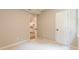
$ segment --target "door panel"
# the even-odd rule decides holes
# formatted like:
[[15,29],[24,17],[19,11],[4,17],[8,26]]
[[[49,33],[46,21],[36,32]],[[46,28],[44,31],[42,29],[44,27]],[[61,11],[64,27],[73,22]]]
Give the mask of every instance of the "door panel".
[[77,10],[62,10],[64,11],[60,11],[56,12],[56,33],[55,31],[56,35],[56,41],[62,44],[69,45],[74,37],[75,35],[75,33],[76,29],[75,31],[76,27],[75,29],[76,25],[76,15],[75,17],[76,13],[75,11]]

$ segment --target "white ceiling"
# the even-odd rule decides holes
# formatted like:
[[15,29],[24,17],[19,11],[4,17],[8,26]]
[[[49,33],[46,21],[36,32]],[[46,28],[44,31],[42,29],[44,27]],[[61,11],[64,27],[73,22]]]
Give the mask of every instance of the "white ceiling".
[[33,14],[39,14],[46,9],[25,9],[25,11],[26,11]]

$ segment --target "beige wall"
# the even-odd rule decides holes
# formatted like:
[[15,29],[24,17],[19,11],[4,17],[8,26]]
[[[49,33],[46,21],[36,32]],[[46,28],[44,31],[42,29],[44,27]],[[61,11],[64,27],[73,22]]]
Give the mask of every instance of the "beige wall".
[[38,32],[38,36],[45,38],[54,40],[55,38],[55,12],[52,11],[54,10],[47,10],[43,12],[39,15],[38,14],[37,20]]
[[18,41],[25,40],[29,39],[29,16],[31,15],[22,10],[0,10],[0,48],[1,46],[5,46],[5,45],[13,43]]
[[79,48],[79,8],[78,11],[78,34],[77,32],[78,36],[78,50]]

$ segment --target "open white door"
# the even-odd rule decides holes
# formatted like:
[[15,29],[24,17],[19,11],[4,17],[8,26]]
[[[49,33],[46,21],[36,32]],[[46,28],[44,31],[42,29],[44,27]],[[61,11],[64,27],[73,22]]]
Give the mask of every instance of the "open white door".
[[55,28],[56,33],[55,31],[56,37],[56,41],[62,44],[69,45],[70,45],[75,36],[76,32],[76,10],[63,10],[61,11],[57,11],[56,14],[56,30]]

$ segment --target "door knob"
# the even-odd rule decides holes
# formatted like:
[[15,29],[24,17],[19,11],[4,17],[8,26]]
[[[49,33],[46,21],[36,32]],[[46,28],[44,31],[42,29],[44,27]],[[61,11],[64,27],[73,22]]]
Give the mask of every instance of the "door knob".
[[56,31],[59,31],[59,29],[56,29]]

